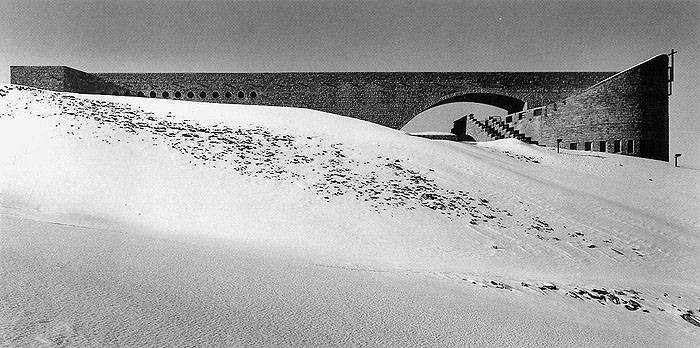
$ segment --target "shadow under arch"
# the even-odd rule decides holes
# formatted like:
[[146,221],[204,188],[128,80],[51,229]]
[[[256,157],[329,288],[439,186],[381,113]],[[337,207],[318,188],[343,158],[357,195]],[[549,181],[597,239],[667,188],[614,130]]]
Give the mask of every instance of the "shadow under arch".
[[[527,104],[525,101],[511,96],[493,93],[473,92],[461,91],[430,100],[417,107],[407,114],[407,117],[402,119],[402,123],[398,129],[417,132],[424,131],[428,129],[419,129],[418,124],[425,123],[425,114],[451,104],[455,106],[460,104],[471,105],[475,106],[479,114],[487,114],[492,115],[505,113],[509,114],[518,112],[524,110]],[[450,126],[454,126],[452,133],[457,135],[462,140],[468,141],[467,136],[464,132],[466,116],[461,120],[452,119]],[[447,115],[442,111],[437,113],[438,117],[432,124],[437,124],[446,123],[443,115]],[[463,110],[459,110],[459,115],[465,115]],[[421,122],[413,122],[420,117],[421,117]],[[480,109],[475,105],[482,105]],[[446,124],[439,127],[445,128]],[[495,110],[489,112],[489,108]],[[455,130],[459,130],[459,132],[455,134]],[[455,112],[452,109],[450,113]]]
[[434,100],[426,103],[416,108],[406,117],[402,119],[397,129],[401,129],[409,123],[415,118],[426,111],[444,105],[456,103],[475,103],[487,105],[499,108],[504,110],[509,114],[524,110],[526,106],[526,102],[520,99],[510,96],[500,94],[490,93],[458,92],[441,97],[436,101]]
[[512,97],[504,95],[489,93],[462,93],[464,94],[449,95],[444,97],[439,101],[429,106],[420,112],[439,106],[452,103],[463,102],[469,102],[485,104],[505,109],[509,114],[524,110],[525,105],[525,101]]

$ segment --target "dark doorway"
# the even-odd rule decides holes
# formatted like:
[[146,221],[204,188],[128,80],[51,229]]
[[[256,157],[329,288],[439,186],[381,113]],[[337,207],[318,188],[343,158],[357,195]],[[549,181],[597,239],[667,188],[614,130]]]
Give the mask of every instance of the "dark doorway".
[[466,130],[467,122],[470,116],[474,116],[472,114],[464,116],[453,122],[453,128],[451,129],[451,133],[456,135],[458,141],[476,141],[473,137],[466,134]]

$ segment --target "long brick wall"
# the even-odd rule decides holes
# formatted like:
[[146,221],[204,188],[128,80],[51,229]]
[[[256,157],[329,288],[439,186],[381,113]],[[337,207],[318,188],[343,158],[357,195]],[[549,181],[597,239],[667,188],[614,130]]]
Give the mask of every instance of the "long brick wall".
[[542,105],[580,91],[613,74],[612,72],[486,72],[482,73],[438,72],[374,72],[298,73],[87,73],[65,67],[11,67],[12,83],[57,90],[56,86],[46,84],[44,74],[32,74],[47,68],[64,71],[64,85],[60,90],[87,93],[127,95],[223,103],[287,106],[309,108],[362,119],[394,128],[400,128],[421,112],[432,107],[451,102],[466,101],[481,102],[503,108],[511,112],[519,111],[528,105]]
[[65,87],[65,71],[67,68],[63,66],[10,66],[10,83],[23,85],[56,91],[71,91]]
[[[478,102],[506,109],[514,120],[519,131],[543,144],[554,146],[557,138],[563,139],[563,143],[580,143],[579,148],[587,141],[607,141],[606,146],[615,146],[615,139],[622,141],[621,152],[644,157],[668,160],[668,138],[668,99],[666,95],[667,55],[661,55],[621,74],[610,72],[428,72],[234,73],[88,73],[62,66],[11,66],[11,83],[53,90],[83,93],[124,95],[223,103],[267,105],[309,108],[352,117],[399,129],[421,112],[436,106],[454,102]],[[632,151],[627,150],[627,141],[631,139]]]

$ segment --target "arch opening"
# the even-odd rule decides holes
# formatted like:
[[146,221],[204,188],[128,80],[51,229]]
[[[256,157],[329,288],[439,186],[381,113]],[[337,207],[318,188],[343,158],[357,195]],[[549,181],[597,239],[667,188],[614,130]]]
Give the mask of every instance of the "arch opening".
[[452,136],[457,140],[462,141],[484,141],[489,139],[483,139],[477,134],[471,134],[469,124],[466,119],[466,115],[474,114],[476,118],[482,120],[492,116],[505,116],[508,112],[507,110],[490,105],[480,103],[468,102],[452,102],[427,109],[417,115],[401,128],[402,131],[418,135],[427,134],[435,136],[439,135],[443,137]]
[[425,111],[429,109],[443,105],[455,103],[462,103],[466,102],[471,103],[476,103],[489,105],[494,107],[506,110],[508,115],[509,114],[524,110],[526,103],[519,99],[504,95],[485,93],[466,93],[447,97],[421,111]]

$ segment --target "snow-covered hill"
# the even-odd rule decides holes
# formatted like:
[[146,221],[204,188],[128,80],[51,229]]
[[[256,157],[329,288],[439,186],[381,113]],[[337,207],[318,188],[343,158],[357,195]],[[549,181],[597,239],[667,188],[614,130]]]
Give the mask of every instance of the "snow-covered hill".
[[0,346],[103,345],[420,345],[661,345],[692,346],[700,343],[700,171],[673,167],[667,163],[606,153],[545,149],[510,140],[473,144],[426,140],[354,119],[304,109],[213,104],[139,98],[67,94],[3,84],[0,95]]

